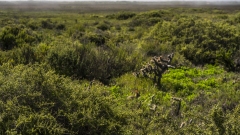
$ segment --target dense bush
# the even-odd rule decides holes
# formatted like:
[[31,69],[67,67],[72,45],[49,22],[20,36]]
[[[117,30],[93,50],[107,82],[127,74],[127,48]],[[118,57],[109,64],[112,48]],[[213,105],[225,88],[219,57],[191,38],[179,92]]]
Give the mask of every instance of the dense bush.
[[160,23],[163,19],[155,17],[153,18],[137,18],[132,20],[129,24],[129,26],[135,27],[136,26],[152,26],[158,23],[159,21]]
[[233,18],[233,19],[228,22],[230,22],[234,24],[239,24],[240,22],[240,13],[237,13]]
[[[192,61],[193,63],[198,64],[208,63],[211,64],[220,64],[231,70],[233,70],[234,67],[233,62],[234,62],[233,57],[235,53],[239,48],[239,44],[236,42],[239,42],[239,38],[237,34],[236,33],[235,28],[225,23],[220,23],[204,22],[199,21],[195,22],[192,22],[194,26],[191,26],[187,27],[188,30],[183,29],[177,35],[181,34],[186,35],[183,37],[186,37],[181,50],[185,57]],[[201,33],[201,34],[194,36],[190,36],[195,34],[194,33]],[[194,49],[189,46],[194,45]],[[189,33],[185,33],[187,30],[188,32]]]
[[53,29],[55,27],[55,23],[53,22],[49,19],[41,21],[41,24],[42,28],[51,29]]
[[164,20],[168,18],[170,19],[168,20],[172,20],[169,18],[173,17],[173,14],[170,12],[166,10],[154,10],[152,11],[144,12],[137,15],[136,18],[156,18],[154,17],[163,18]]
[[105,21],[101,23],[96,27],[99,29],[103,31],[111,29],[109,28],[111,27],[109,22]]
[[135,16],[136,14],[137,13],[127,12],[120,12],[116,14],[107,15],[106,18],[114,19],[121,20],[126,20]]
[[[0,11],[1,20],[0,37],[0,134],[72,134],[184,134],[239,134],[239,113],[240,81],[238,72],[228,72],[234,69],[240,56],[239,45],[239,14],[231,9],[231,12],[223,10],[196,8],[191,9],[181,8],[173,8],[142,12],[94,13],[78,13],[74,11],[32,12]],[[175,65],[175,69],[170,69],[162,74],[161,85],[157,86],[153,82],[151,78],[137,77],[135,73],[152,62],[152,57],[162,55],[164,60],[169,53],[174,53],[171,65]]]
[[[83,44],[93,43],[98,46],[106,45],[104,44],[106,43],[108,38],[109,38],[108,33],[104,32],[101,30],[97,30],[94,32],[85,33],[81,32],[78,32],[74,34],[75,38],[76,38]],[[102,29],[104,29],[103,27]]]
[[27,21],[23,23],[25,23],[27,27],[31,28],[32,30],[36,30],[40,28],[40,23],[37,21],[33,19],[28,20],[30,19],[24,21]]
[[118,76],[122,74],[133,70],[136,66],[140,59],[140,58],[136,56],[129,56],[129,53],[134,53],[130,51],[132,50],[127,50],[122,47],[114,47],[109,50],[105,50],[104,48],[100,47],[96,48],[90,44],[82,45],[80,44],[70,48],[63,46],[57,46],[51,50],[48,56],[48,62],[58,73],[76,78],[83,78],[91,80],[92,79],[98,79],[104,83],[108,83],[109,79]]
[[48,20],[42,20],[41,23],[42,28],[49,29],[54,29],[55,28],[59,30],[64,30],[65,29],[65,25],[64,24],[60,24],[56,22],[52,22],[52,20],[50,19],[46,19]]
[[21,46],[23,44],[30,44],[30,45],[34,43],[39,42],[40,39],[39,38],[37,34],[33,31],[27,28],[23,25],[11,25],[9,26],[5,26],[0,33],[0,49],[3,50],[11,50],[12,48]]
[[101,96],[100,86],[94,90],[88,91],[82,86],[74,82],[69,79],[58,76],[52,71],[47,69],[45,65],[38,65],[26,66],[20,65],[13,67],[9,64],[5,64],[0,67],[0,75],[1,81],[0,94],[1,98],[0,107],[1,114],[0,127],[0,133],[3,134],[66,134],[97,134],[101,133],[110,134],[121,134],[121,125],[125,122],[123,118],[117,115],[116,110],[115,111],[111,108],[109,103],[112,102],[111,97],[105,97]]
[[1,59],[0,57],[0,62],[1,64],[9,62],[13,64],[13,65],[24,64],[28,64],[38,62],[37,55],[33,47],[29,45],[25,44],[23,45],[21,46],[23,47],[16,48],[8,51],[2,52],[0,53]]
[[239,48],[239,37],[235,27],[224,22],[214,22],[210,21],[194,20],[190,18],[184,18],[179,20],[176,22],[167,22],[165,21],[154,26],[152,30],[146,38],[146,44],[150,41],[155,41],[146,45],[142,46],[151,51],[155,50],[161,45],[157,46],[156,45],[151,43],[158,43],[164,44],[169,43],[172,49],[176,49],[186,58],[196,65],[207,64],[219,64],[225,66],[229,70],[234,70],[234,56]]
[[154,11],[144,12],[136,15],[129,23],[129,25],[133,27],[138,26],[153,26],[159,22],[163,21],[164,20],[168,20],[166,21],[172,20],[170,19],[174,16],[170,12],[162,10],[158,10]]

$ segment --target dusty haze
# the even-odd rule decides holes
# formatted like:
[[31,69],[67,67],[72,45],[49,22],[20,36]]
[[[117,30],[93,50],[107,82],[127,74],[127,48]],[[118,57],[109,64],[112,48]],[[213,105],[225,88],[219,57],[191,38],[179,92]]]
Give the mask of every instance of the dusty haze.
[[222,2],[216,1],[171,1],[147,2],[133,1],[135,2],[127,1],[120,1],[116,2],[110,1],[75,1],[77,2],[71,1],[73,2],[67,1],[14,1],[0,1],[0,9],[21,10],[28,10],[32,11],[37,10],[65,10],[69,11],[70,10],[74,11],[76,10],[82,12],[110,11],[141,11],[148,10],[165,8],[172,7],[190,7],[194,8],[198,7],[205,8],[203,7],[223,8],[233,10],[239,10],[240,8],[240,1],[220,1]]

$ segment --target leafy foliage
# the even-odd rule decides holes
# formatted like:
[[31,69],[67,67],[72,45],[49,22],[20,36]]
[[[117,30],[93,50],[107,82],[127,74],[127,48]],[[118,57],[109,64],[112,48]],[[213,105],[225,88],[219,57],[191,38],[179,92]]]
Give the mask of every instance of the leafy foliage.
[[135,16],[136,14],[137,13],[127,12],[120,12],[116,14],[107,15],[106,18],[114,19],[121,20],[126,20]]
[[12,25],[10,26],[5,26],[1,32],[0,35],[0,49],[3,50],[10,50],[15,47],[19,47],[23,44],[27,44],[26,43],[31,45],[32,44],[35,42],[39,41],[37,34],[24,26],[25,25]]
[[36,134],[61,134],[65,133],[80,134],[95,134],[103,132],[106,133],[111,134],[120,132],[121,117],[116,114],[108,104],[110,101],[111,96],[105,97],[100,96],[101,93],[97,88],[91,92],[84,90],[84,87],[75,82],[73,82],[69,79],[58,76],[52,71],[45,67],[45,65],[38,65],[26,66],[20,65],[13,67],[9,64],[4,64],[1,68],[1,87],[0,91],[1,99],[1,133]]
[[[189,8],[168,8],[164,9],[140,12],[82,13],[71,11],[21,12],[0,10],[0,92],[0,134],[85,134],[198,134],[236,134],[240,133],[239,112],[240,83],[239,74],[239,59],[240,55],[239,46],[239,15],[238,11],[219,9]],[[171,63],[176,68],[167,70],[161,74],[161,84],[157,87],[151,78],[136,77],[132,74],[148,63],[152,57],[161,55],[165,56],[171,53],[175,53]]]

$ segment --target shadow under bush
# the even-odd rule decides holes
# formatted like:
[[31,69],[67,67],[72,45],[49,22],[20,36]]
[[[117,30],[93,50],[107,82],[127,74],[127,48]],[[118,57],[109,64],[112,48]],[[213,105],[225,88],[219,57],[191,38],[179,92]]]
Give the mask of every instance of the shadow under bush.
[[52,48],[48,56],[47,60],[49,65],[56,70],[57,73],[64,75],[70,76],[74,78],[82,79],[86,79],[90,80],[95,79],[99,80],[105,84],[108,84],[110,79],[114,77],[117,77],[127,72],[134,70],[140,58],[137,54],[133,52],[135,50],[126,50],[129,48],[119,47],[110,47],[110,49],[105,49],[102,47],[97,47],[91,43],[86,45],[78,45],[70,47],[65,47],[59,46]]

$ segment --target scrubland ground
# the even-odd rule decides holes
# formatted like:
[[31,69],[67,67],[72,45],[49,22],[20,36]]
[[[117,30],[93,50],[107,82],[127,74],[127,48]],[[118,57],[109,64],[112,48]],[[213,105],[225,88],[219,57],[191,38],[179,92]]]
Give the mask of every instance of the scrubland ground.
[[[17,9],[13,10],[9,8],[0,10],[0,115],[0,134],[22,134],[26,135],[39,134],[112,134],[207,134],[219,134],[236,135],[240,133],[240,107],[239,103],[240,95],[239,59],[240,55],[240,13],[237,9],[203,8],[178,7],[143,11],[85,12],[75,9],[70,11],[64,10],[37,10],[33,11]],[[156,85],[152,78],[141,76],[137,77],[133,74],[137,72],[153,57],[161,55],[166,58],[169,53],[174,53],[171,65],[176,67],[165,72],[162,76],[160,85]]]

